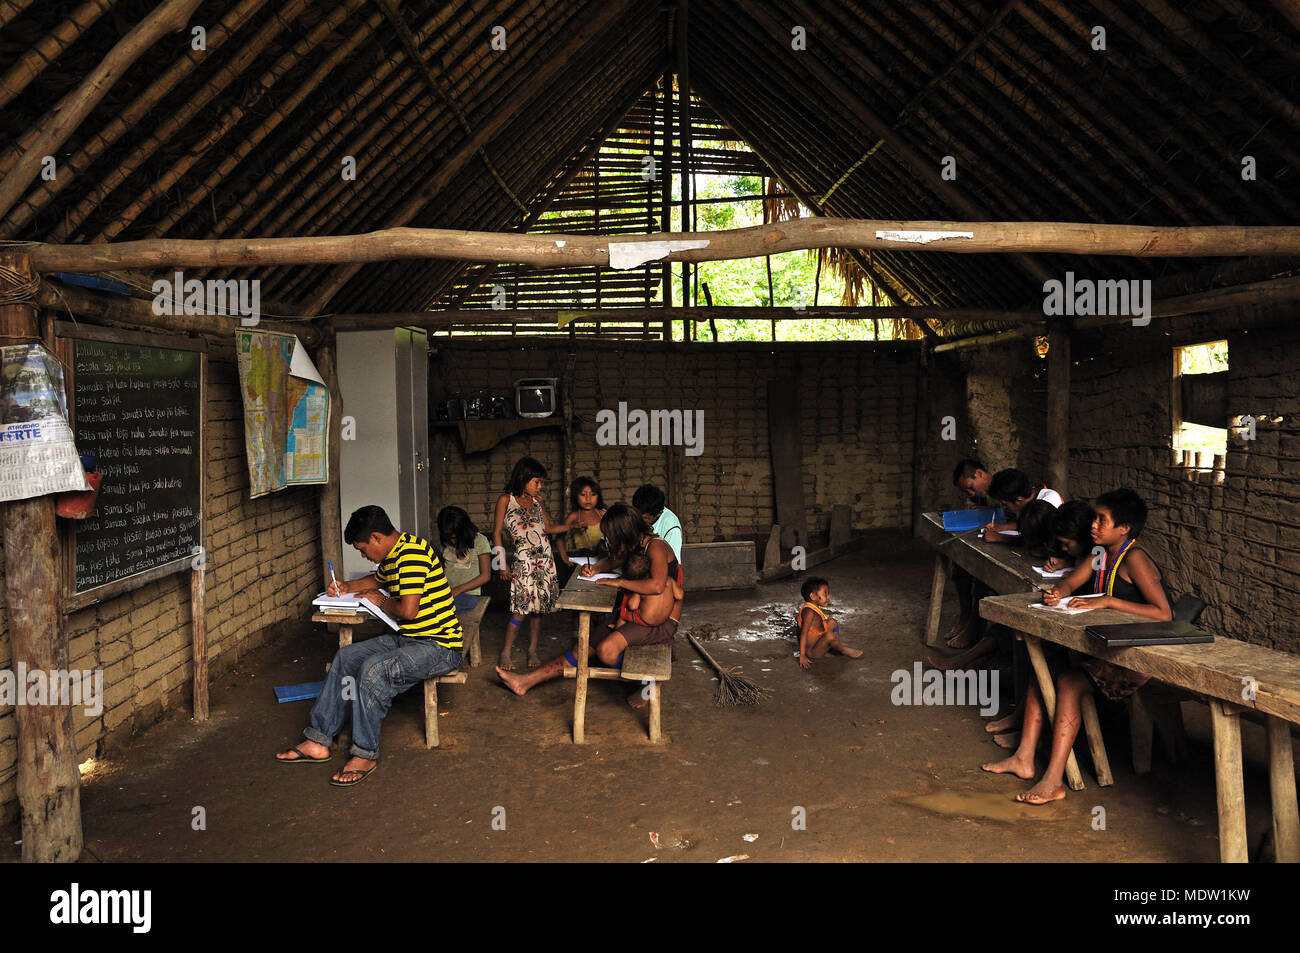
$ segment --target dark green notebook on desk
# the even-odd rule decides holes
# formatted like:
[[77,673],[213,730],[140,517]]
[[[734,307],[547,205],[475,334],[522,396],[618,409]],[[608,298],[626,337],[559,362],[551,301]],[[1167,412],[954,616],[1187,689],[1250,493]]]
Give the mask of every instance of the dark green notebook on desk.
[[1133,646],[1208,643],[1214,641],[1214,636],[1185,621],[1151,622],[1091,625],[1086,628],[1087,634],[1109,647],[1126,647]]

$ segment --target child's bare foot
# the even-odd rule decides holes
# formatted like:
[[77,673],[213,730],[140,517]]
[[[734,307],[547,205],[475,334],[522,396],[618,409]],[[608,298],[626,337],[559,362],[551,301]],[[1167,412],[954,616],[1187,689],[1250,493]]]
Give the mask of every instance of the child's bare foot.
[[839,646],[839,651],[845,656],[851,659],[857,659],[862,657],[863,651],[844,646]]
[[945,644],[950,648],[961,650],[969,648],[973,640],[975,627],[972,623],[973,619],[963,622],[959,622],[946,639]]
[[535,650],[530,649],[528,655],[527,664],[530,669],[535,669],[542,665],[542,661]]
[[497,666],[496,671],[502,682],[516,694],[522,697],[528,691],[528,687],[524,684],[524,680],[523,676],[511,674],[502,666]]
[[986,732],[992,734],[996,734],[1005,732],[1015,727],[1019,719],[1019,713],[1014,711],[1003,717],[989,722],[984,725]]
[[1031,780],[1034,776],[1034,767],[1032,759],[1023,759],[1014,753],[1013,755],[1001,761],[982,764],[982,770],[991,773],[1011,773],[1024,780]]
[[1044,780],[1030,789],[1017,795],[1016,800],[1023,803],[1038,805],[1046,804],[1066,797],[1065,787],[1058,782],[1053,785]]
[[503,649],[500,655],[498,668],[507,671],[514,671],[514,666],[511,657],[510,649]]
[[1019,730],[1016,730],[994,735],[993,740],[996,745],[1005,749],[1014,750],[1018,748],[1021,734]]
[[632,709],[640,710],[645,708],[649,704],[649,699],[645,697],[644,688],[639,687],[628,695],[627,702]]

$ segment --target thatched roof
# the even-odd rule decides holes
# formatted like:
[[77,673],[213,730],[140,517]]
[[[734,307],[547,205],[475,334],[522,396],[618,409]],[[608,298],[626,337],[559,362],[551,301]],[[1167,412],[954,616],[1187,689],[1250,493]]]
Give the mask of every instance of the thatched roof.
[[[57,179],[36,182],[0,222],[0,238],[58,242],[359,233],[397,224],[505,231],[527,224],[676,61],[678,32],[685,29],[691,90],[799,196],[828,214],[856,218],[1072,221],[1173,225],[1290,224],[1300,221],[1300,2],[1294,1],[1194,0],[983,2],[976,0],[653,2],[643,0],[395,2],[388,0],[206,0],[189,19],[206,29],[206,51],[192,51],[190,32],[168,34],[124,73],[59,151]],[[41,121],[157,3],[149,0],[70,3],[0,0],[0,161],[3,174]],[[1023,306],[1041,286],[1033,267],[1136,277],[1191,270],[1206,262],[889,252],[870,256],[880,284],[902,300],[976,307]],[[450,301],[465,280],[462,262],[409,260],[359,267],[324,304],[327,311],[411,311]],[[349,270],[333,266],[264,268],[236,274],[263,279],[263,299],[303,309]],[[1242,180],[1242,159],[1255,156],[1257,179]],[[944,156],[956,159],[956,181],[940,177]],[[355,182],[340,175],[348,155],[356,157]],[[795,26],[806,30],[806,50],[792,50]],[[1105,27],[1106,50],[1094,50],[1093,27]],[[504,27],[505,50],[492,49],[494,27]]]

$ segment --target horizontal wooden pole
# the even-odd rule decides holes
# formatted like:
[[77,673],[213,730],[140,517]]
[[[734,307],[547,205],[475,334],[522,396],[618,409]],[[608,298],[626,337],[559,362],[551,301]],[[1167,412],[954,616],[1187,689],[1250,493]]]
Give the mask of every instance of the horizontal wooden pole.
[[[1159,319],[1245,306],[1257,306],[1300,301],[1300,276],[1292,276],[1215,289],[1188,295],[1177,296],[1152,303],[1150,318]],[[942,342],[934,348],[936,353],[1027,338],[1046,333],[1046,316],[1040,316],[1041,326],[1024,327]],[[1127,324],[1132,324],[1132,315],[1104,315],[1073,318],[1072,328],[1076,330]]]
[[[187,315],[157,315],[153,313],[152,300],[96,291],[79,287],[43,282],[36,296],[36,303],[55,312],[58,317],[69,316],[78,320],[90,318],[109,325],[132,328],[159,329],[175,332],[203,334],[228,337],[243,327],[239,317],[213,314]],[[263,319],[248,329],[295,334],[306,347],[316,347],[320,341],[320,330],[311,323]]]
[[461,325],[557,325],[562,318],[571,318],[570,324],[661,322],[666,321],[752,320],[781,321],[837,320],[929,317],[937,319],[1000,322],[1030,322],[1043,319],[1041,313],[1026,311],[1006,311],[979,309],[949,309],[901,306],[792,308],[788,307],[713,307],[569,309],[487,309],[414,312],[335,314],[328,319],[337,331],[366,330],[393,327],[418,327],[440,329]]
[[652,260],[700,262],[754,257],[815,248],[836,248],[958,253],[1013,253],[1107,255],[1134,257],[1278,256],[1300,254],[1300,227],[1280,226],[1167,227],[1078,223],[909,221],[806,218],[747,228],[699,233],[663,233],[640,236],[544,235],[398,227],[359,235],[198,240],[161,238],[127,242],[78,245],[34,244],[25,248],[37,272],[100,272],[126,268],[221,267],[355,263],[409,259],[452,259],[477,262],[518,263],[539,267],[608,266],[610,244],[704,242],[704,246],[657,253],[648,249]]

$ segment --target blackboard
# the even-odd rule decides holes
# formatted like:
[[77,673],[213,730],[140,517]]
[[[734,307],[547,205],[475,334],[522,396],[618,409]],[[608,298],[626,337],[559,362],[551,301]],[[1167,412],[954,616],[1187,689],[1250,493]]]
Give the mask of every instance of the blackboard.
[[69,408],[79,453],[95,455],[103,480],[94,512],[85,520],[65,520],[65,612],[137,587],[172,572],[189,569],[202,542],[204,342],[187,338],[62,325],[60,350],[69,370]]

